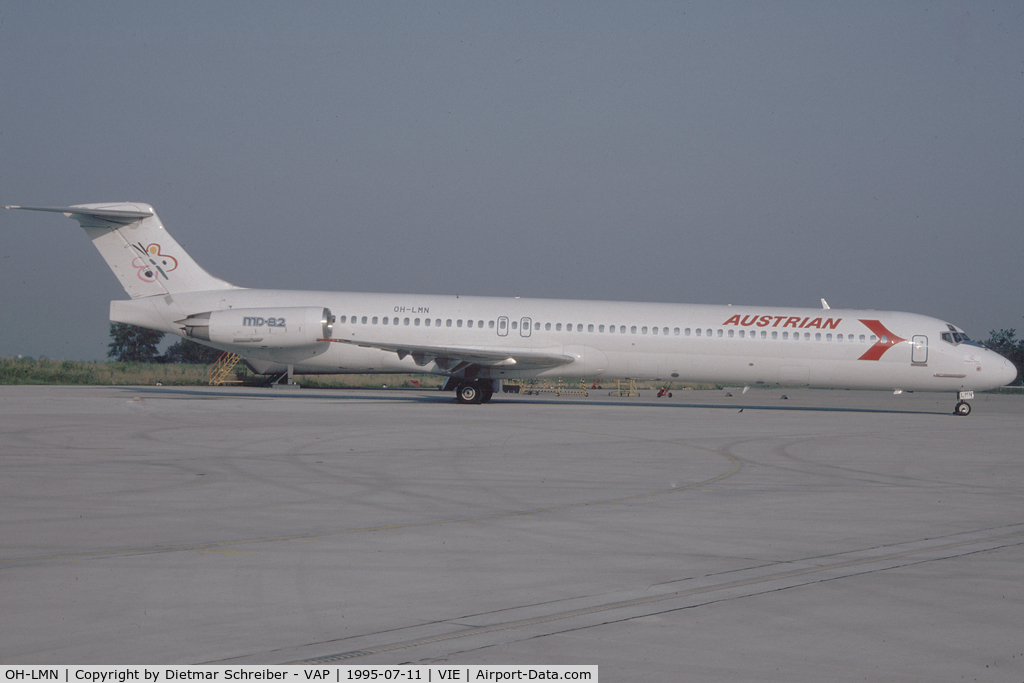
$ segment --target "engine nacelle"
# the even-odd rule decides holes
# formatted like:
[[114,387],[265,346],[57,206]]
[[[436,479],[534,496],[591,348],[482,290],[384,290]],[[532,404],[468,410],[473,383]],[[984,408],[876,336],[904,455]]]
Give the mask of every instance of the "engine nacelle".
[[319,340],[331,337],[335,318],[327,308],[313,307],[282,307],[278,308],[226,309],[192,315],[185,319],[177,322],[182,325],[188,337],[218,344],[238,345],[256,348],[294,348],[316,346]]

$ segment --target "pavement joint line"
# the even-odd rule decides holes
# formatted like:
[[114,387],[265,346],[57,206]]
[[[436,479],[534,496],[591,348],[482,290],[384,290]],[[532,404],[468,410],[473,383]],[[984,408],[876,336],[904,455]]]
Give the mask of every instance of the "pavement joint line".
[[[463,629],[459,631],[420,638],[303,660],[290,663],[300,665],[315,665],[383,653],[445,641],[567,619],[636,606],[661,602],[817,573],[892,560],[972,546],[987,546],[992,543],[1024,535],[1024,530],[1017,530],[1005,534],[951,542],[936,546],[917,547],[902,551],[791,570],[779,573],[671,592],[663,594],[607,603],[543,616]],[[956,554],[922,560],[926,562],[943,560],[993,549],[1001,546],[978,548]],[[902,567],[917,562],[897,564],[879,569],[885,571]],[[1010,545],[1024,545],[1022,539]],[[804,584],[797,584],[786,588],[797,587]],[[920,542],[909,542],[916,545]]]
[[742,468],[742,462],[730,454],[709,448],[643,438],[641,440],[665,443],[703,451],[720,456],[732,463],[732,467],[729,471],[706,480],[672,488],[613,498],[526,510],[514,511],[484,515],[385,525],[352,529],[234,540],[191,544],[159,546],[38,556],[7,558],[0,559],[0,565],[19,563],[30,563],[51,560],[70,560],[74,561],[96,558],[139,555],[182,551],[205,550],[248,544],[326,538],[339,535],[472,522],[548,513],[657,497],[689,490],[719,482],[737,473]]

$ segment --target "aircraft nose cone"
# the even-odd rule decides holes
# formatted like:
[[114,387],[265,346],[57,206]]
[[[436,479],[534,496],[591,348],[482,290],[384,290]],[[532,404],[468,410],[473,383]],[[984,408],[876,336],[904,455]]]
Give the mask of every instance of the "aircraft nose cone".
[[1010,361],[1004,358],[1002,361],[1002,365],[999,376],[1001,381],[1001,386],[1007,385],[1016,380],[1018,374],[1017,369]]

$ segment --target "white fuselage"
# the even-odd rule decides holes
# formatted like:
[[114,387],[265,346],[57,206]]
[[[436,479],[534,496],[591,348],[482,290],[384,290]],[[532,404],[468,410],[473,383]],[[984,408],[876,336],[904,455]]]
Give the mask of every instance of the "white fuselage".
[[940,391],[981,390],[1005,385],[1017,376],[1013,366],[999,355],[972,343],[945,341],[955,329],[941,320],[911,313],[865,310],[646,303],[600,301],[232,289],[112,302],[111,319],[182,334],[181,319],[207,310],[303,307],[327,307],[336,317],[332,337],[351,343],[320,342],[297,348],[278,348],[255,330],[249,341],[214,346],[243,355],[260,371],[293,364],[295,372],[340,373],[391,372],[458,374],[431,361],[421,366],[414,357],[376,347],[397,345],[506,350],[522,349],[570,357],[573,361],[550,369],[495,365],[475,369],[475,377],[497,379],[549,376],[600,378],[638,378],[747,385],[757,384]]

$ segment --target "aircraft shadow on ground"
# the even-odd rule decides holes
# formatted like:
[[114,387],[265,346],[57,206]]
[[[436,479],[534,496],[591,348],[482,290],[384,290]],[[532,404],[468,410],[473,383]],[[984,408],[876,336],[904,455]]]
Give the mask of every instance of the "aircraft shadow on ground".
[[[711,409],[737,412],[758,411],[849,413],[916,415],[953,415],[952,411],[920,410],[901,408],[845,407],[825,405],[767,405],[760,403],[737,403],[721,404],[701,402],[651,401],[624,398],[620,400],[589,400],[585,398],[540,397],[516,398],[495,394],[489,405],[543,405],[584,406],[597,408],[612,407],[695,409]],[[434,390],[397,389],[311,390],[317,393],[308,393],[300,389],[278,390],[268,389],[266,394],[258,394],[250,390],[221,389],[214,391],[196,388],[148,387],[124,387],[142,394],[188,397],[205,400],[215,400],[227,398],[262,400],[278,399],[329,400],[369,400],[458,405],[453,393]],[[471,410],[477,406],[458,406],[462,409]]]

